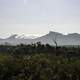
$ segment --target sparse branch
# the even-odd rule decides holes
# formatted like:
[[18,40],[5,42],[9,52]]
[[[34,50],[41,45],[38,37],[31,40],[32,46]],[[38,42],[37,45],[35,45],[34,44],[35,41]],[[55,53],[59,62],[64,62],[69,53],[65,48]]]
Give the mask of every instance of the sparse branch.
[[58,45],[57,42],[57,35],[55,33],[53,40],[53,41],[54,42],[56,49]]

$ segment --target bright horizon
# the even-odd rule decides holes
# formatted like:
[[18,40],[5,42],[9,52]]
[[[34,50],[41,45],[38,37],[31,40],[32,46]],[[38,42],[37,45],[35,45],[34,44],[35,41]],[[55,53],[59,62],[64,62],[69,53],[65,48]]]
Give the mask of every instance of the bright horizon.
[[19,35],[23,34],[28,35],[41,36],[46,34],[50,32],[48,31],[52,31],[59,32],[64,34],[73,33],[80,33],[80,0],[0,0],[0,38],[5,37],[7,37],[13,34],[19,34]]

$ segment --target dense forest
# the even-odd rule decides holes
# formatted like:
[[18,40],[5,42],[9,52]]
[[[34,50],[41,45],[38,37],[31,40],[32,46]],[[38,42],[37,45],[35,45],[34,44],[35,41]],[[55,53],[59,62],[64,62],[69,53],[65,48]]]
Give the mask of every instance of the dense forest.
[[22,44],[14,46],[8,45],[0,45],[0,80],[80,80],[80,47],[78,46],[56,46],[58,47],[52,46],[48,44],[45,45],[40,43],[41,42],[38,42],[34,44],[30,44],[26,45]]

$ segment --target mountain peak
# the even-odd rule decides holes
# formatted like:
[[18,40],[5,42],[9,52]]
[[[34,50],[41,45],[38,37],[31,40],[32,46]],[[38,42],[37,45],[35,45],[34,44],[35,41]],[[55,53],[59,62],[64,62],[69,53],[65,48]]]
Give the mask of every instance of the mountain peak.
[[57,33],[58,32],[50,31],[49,30],[49,34]]
[[49,34],[50,35],[56,34],[57,35],[63,35],[63,34],[58,32],[50,31]]
[[76,33],[71,33],[69,34],[67,35],[80,35],[80,34]]
[[18,34],[14,34],[9,37],[6,39],[15,39],[17,35]]
[[38,37],[36,36],[32,36],[34,35],[27,36],[23,34],[21,35],[14,34],[10,36],[6,39],[10,39],[8,40],[12,39],[10,40],[15,39],[34,39]]
[[23,34],[18,36],[17,37],[17,38],[22,39],[33,39],[37,37],[38,36],[32,36],[34,35],[27,36]]

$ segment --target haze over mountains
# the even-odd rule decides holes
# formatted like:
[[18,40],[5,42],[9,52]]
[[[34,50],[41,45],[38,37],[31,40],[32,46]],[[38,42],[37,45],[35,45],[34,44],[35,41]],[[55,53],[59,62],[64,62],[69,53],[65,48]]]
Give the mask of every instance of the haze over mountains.
[[56,36],[56,40],[58,44],[59,45],[80,45],[80,34],[76,33],[73,33],[65,35],[61,33],[50,31],[49,33],[43,36],[39,37],[33,36],[29,36],[27,37],[24,35],[19,36],[15,34],[10,36],[10,37],[4,39],[0,39],[0,44],[6,44],[15,45],[23,43],[24,44],[29,44],[33,43],[40,42],[43,44],[46,44],[55,45],[53,39],[55,39]]

